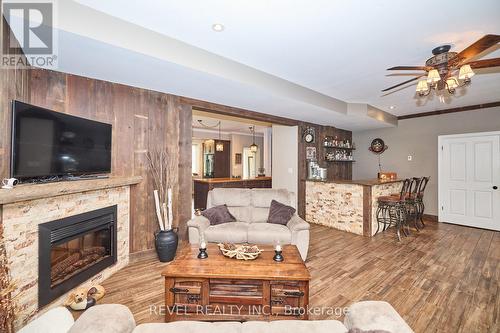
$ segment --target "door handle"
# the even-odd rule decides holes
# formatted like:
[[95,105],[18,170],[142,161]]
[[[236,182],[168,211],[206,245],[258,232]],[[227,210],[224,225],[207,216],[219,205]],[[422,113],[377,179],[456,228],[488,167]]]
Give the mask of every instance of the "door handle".
[[497,186],[493,186],[493,189],[496,190],[499,188]]
[[186,288],[186,289],[179,288],[173,287],[174,288],[170,288],[169,291],[173,293],[188,293],[189,291],[190,290]]
[[304,296],[304,292],[298,291],[286,291],[285,290],[284,295],[289,296],[295,296],[297,297]]

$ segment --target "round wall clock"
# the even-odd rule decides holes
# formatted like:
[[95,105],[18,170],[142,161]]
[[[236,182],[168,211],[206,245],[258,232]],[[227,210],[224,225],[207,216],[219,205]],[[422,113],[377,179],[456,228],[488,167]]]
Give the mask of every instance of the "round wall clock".
[[315,136],[314,129],[312,128],[308,128],[304,131],[303,136],[303,138],[306,143],[313,143],[315,140]]
[[380,154],[384,152],[388,147],[385,143],[381,138],[377,138],[373,140],[372,140],[369,150],[376,154]]

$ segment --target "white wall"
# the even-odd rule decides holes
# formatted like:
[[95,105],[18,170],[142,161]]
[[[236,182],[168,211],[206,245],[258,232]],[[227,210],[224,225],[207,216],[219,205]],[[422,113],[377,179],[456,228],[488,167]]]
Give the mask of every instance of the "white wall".
[[298,181],[298,126],[277,126],[273,125],[272,130],[272,187],[278,189],[286,189],[295,193],[295,197],[297,201]]
[[[399,177],[424,176],[432,176],[425,192],[426,214],[438,215],[438,164],[438,135],[470,133],[475,132],[496,131],[500,130],[500,107],[486,109],[474,110],[426,117],[414,118],[399,121],[398,127],[358,132],[353,132],[353,140],[357,147],[354,157],[356,161],[353,165],[353,179],[359,179],[376,178],[378,170],[377,156],[368,150],[371,140],[378,137],[382,138],[388,146],[388,150],[381,155],[381,162],[383,171],[396,171]],[[408,155],[412,155],[412,161],[408,161]]]
[[272,174],[272,128],[266,128],[264,135],[263,165],[264,169],[265,167],[265,172],[266,176],[271,176]]
[[[243,176],[243,164],[236,165],[235,160],[235,154],[238,153],[242,154],[242,164],[243,162],[243,148],[248,147],[253,143],[253,137],[249,135],[232,134],[230,137],[231,143],[231,171],[233,176]],[[260,163],[257,167],[258,170],[263,164],[264,148],[265,150],[263,136],[255,136],[255,142],[258,146],[259,150],[258,151],[260,155],[259,159]]]

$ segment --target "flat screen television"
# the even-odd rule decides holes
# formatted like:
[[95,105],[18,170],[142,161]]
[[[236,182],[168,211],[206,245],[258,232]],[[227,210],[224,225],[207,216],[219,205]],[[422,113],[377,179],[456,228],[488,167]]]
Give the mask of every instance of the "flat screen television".
[[11,177],[22,179],[33,179],[60,176],[77,176],[109,173],[111,169],[111,153],[112,125],[49,110],[17,101],[13,101],[11,168]]

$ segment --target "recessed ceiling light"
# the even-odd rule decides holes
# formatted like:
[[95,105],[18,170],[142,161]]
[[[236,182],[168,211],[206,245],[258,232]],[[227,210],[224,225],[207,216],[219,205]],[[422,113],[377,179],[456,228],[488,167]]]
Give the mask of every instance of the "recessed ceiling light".
[[389,109],[394,110],[396,107],[393,105],[389,107]]
[[216,23],[212,25],[212,29],[217,32],[222,32],[224,29],[224,25],[219,23]]

